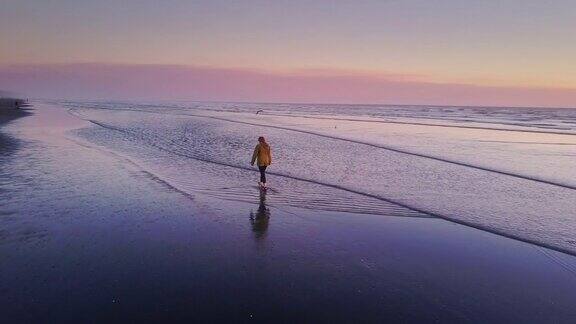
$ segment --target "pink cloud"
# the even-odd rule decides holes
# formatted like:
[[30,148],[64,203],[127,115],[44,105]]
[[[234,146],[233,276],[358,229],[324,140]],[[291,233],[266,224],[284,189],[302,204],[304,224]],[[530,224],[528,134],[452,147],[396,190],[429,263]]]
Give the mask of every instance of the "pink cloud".
[[576,107],[576,89],[495,87],[463,84],[436,83],[427,81],[418,76],[397,74],[379,74],[325,70],[311,70],[288,73],[272,73],[252,70],[163,65],[78,64],[54,64],[50,65],[21,65],[0,67],[0,89],[28,94],[32,97],[106,99],[180,99],[216,101],[306,102],[411,104],[456,105],[539,106]]

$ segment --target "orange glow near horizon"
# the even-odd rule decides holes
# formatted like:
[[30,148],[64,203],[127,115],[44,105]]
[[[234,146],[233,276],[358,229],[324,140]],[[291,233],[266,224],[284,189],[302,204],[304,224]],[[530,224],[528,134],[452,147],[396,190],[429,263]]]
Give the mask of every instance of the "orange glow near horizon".
[[[492,3],[445,0],[436,1],[412,0],[397,2],[369,0],[360,2],[256,1],[238,3],[227,1],[208,1],[169,3],[146,0],[125,2],[105,1],[94,2],[65,0],[58,2],[8,0],[0,13],[0,37],[3,41],[0,62],[3,71],[19,69],[21,78],[28,65],[45,72],[48,66],[66,65],[81,70],[79,63],[93,63],[105,66],[150,66],[163,70],[167,66],[177,66],[183,71],[196,70],[201,67],[215,71],[244,71],[247,79],[252,75],[271,75],[276,80],[290,77],[321,80],[334,84],[334,80],[347,79],[344,83],[352,87],[350,80],[355,79],[358,84],[369,84],[374,94],[364,96],[368,91],[356,90],[358,102],[367,100],[394,101],[391,93],[381,97],[377,93],[386,82],[402,82],[406,87],[413,86],[414,102],[421,102],[421,86],[457,89],[461,87],[490,89],[494,92],[511,94],[510,89],[529,89],[533,92],[546,93],[556,91],[562,99],[563,105],[576,106],[576,99],[571,97],[576,87],[576,44],[573,40],[573,32],[576,28],[576,3],[565,2],[545,3],[533,0]],[[303,89],[291,95],[287,88],[281,97],[299,101]],[[29,91],[1,79],[4,90]],[[501,101],[525,105],[524,99],[511,97]],[[270,95],[253,91],[254,101]],[[327,96],[321,101],[330,101],[334,96]],[[227,100],[231,96],[223,94],[221,100]],[[175,85],[177,80],[163,80]]]
[[73,64],[52,65],[20,65],[0,68],[0,88],[43,98],[98,99],[117,99],[225,101],[328,103],[455,105],[478,106],[486,105],[497,106],[576,107],[576,90],[535,87],[495,87],[453,83],[434,83],[413,75],[344,73],[336,71],[305,71],[288,73],[266,72],[250,69],[225,69],[171,65]]

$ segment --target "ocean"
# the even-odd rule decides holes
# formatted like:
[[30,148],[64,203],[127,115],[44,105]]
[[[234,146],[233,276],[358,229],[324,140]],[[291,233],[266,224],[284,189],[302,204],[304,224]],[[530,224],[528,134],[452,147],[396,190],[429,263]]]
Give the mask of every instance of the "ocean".
[[[574,160],[573,110],[482,108],[155,102],[34,101],[29,115],[0,119],[0,291],[5,300],[2,317],[10,322],[202,321],[207,322],[449,322],[574,323],[576,291]],[[259,173],[249,162],[258,136],[265,136],[272,147],[273,162],[268,171],[268,190],[260,191],[257,185]]]
[[137,165],[170,188],[190,196],[203,195],[231,201],[250,202],[257,200],[257,170],[249,164],[257,136],[265,136],[272,147],[273,163],[269,168],[268,205],[278,208],[295,207],[312,210],[376,215],[388,217],[439,218],[576,255],[576,109],[351,105],[238,103],[60,101],[54,103],[63,106],[74,116],[90,122],[92,126],[75,130],[69,135],[87,145],[116,154]]

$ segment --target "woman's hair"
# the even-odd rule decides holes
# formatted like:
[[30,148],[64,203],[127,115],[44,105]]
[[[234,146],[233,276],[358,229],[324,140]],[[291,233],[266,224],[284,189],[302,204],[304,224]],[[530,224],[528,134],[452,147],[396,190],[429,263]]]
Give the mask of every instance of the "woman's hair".
[[259,142],[267,147],[269,146],[264,137],[262,136],[261,135],[258,139]]

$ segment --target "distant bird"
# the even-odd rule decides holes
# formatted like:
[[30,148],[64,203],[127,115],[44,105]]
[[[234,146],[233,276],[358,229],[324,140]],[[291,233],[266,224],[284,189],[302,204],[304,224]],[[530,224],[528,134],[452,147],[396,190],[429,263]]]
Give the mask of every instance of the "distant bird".
[[265,111],[261,109],[257,111],[256,114],[260,114],[258,113]]

